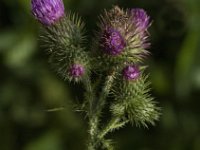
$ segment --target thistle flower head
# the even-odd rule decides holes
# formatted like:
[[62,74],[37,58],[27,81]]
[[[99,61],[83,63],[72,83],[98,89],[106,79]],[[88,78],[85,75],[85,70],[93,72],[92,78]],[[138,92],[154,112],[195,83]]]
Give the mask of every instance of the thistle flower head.
[[73,78],[77,78],[80,77],[84,74],[85,70],[83,66],[79,64],[75,64],[71,66],[69,72],[70,76],[75,77]]
[[149,22],[150,18],[147,14],[145,10],[138,8],[134,8],[136,9],[131,9],[131,13],[133,21],[133,22],[136,26],[139,31],[144,31],[148,28],[150,23]]
[[106,28],[103,33],[102,37],[101,38],[100,44],[102,49],[107,53],[111,55],[117,55],[121,53],[126,45],[125,42],[125,41],[119,31],[116,30],[112,28]]
[[31,3],[32,12],[36,19],[40,22],[45,25],[51,25],[55,23],[57,21],[62,17],[64,16],[64,5],[62,0],[32,0]]
[[132,65],[130,65],[126,67],[123,69],[123,77],[127,80],[133,80],[137,79],[140,75],[140,72],[138,66]]
[[100,67],[103,63],[105,70],[109,70],[114,64],[121,68],[124,67],[124,63],[129,64],[135,64],[144,60],[144,56],[149,52],[145,49],[149,47],[148,36],[146,31],[149,26],[149,18],[144,10],[140,9],[124,10],[120,8],[116,6],[111,9],[100,16],[99,33],[97,36],[96,41],[94,41],[94,47],[91,49],[94,49],[97,60],[97,68],[102,68]]

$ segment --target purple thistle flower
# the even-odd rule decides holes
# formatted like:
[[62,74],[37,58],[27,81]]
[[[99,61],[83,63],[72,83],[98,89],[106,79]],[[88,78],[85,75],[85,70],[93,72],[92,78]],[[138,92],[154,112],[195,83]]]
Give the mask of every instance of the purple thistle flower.
[[32,12],[36,19],[40,21],[42,24],[47,25],[51,25],[53,24],[60,19],[60,18],[64,16],[64,5],[62,0],[32,0],[31,2]]
[[77,77],[81,77],[85,72],[85,70],[83,66],[78,64],[75,64],[71,66],[69,72],[70,76],[77,78]]
[[101,46],[105,52],[111,55],[117,55],[121,53],[126,45],[125,42],[125,41],[119,31],[116,30],[111,28],[106,28],[106,29],[103,33],[102,37],[101,38]]
[[131,9],[131,14],[133,18],[133,22],[136,26],[139,31],[144,31],[148,28],[150,24],[149,22],[150,18],[147,14],[145,10],[138,8],[134,8],[136,9]]
[[127,80],[134,80],[138,78],[140,74],[140,72],[138,66],[132,65],[130,65],[126,67],[123,69],[123,77]]

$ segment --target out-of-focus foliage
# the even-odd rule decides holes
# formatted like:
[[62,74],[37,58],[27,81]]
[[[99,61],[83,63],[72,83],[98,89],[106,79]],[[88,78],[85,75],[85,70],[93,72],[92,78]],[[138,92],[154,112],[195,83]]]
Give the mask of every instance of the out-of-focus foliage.
[[[57,77],[48,64],[44,50],[38,46],[38,36],[39,26],[30,14],[30,0],[1,0],[0,3],[0,150],[62,150],[66,149],[71,150],[84,150],[87,137],[87,125],[83,114],[72,111],[71,101],[79,101],[82,97],[82,93],[83,89],[77,89],[77,85],[70,85]],[[79,12],[83,17],[86,23],[89,35],[96,29],[95,23],[98,19],[98,16],[104,8],[110,8],[115,4],[125,8],[140,7],[145,8],[152,18],[153,22],[152,26],[150,30],[152,44],[151,49],[152,55],[147,63],[150,64],[151,79],[153,83],[153,96],[159,101],[162,108],[162,113],[161,120],[156,126],[149,129],[127,127],[112,135],[117,141],[119,150],[130,150],[134,149],[141,150],[200,150],[200,120],[199,116],[200,112],[199,106],[200,92],[200,23],[200,9],[199,0],[125,0],[64,0],[66,9]],[[92,36],[87,36],[89,40]]]

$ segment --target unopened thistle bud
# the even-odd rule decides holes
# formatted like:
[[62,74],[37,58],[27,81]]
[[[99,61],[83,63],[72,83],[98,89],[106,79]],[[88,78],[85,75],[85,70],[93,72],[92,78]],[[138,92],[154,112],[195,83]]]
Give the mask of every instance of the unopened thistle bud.
[[124,40],[122,36],[119,31],[115,30],[116,29],[110,28],[109,27],[105,29],[101,38],[101,48],[107,53],[111,55],[116,55],[120,54],[123,50],[125,46],[126,45]]
[[43,31],[41,35],[41,39],[44,43],[44,47],[47,51],[49,56],[49,63],[50,61],[52,67],[55,71],[61,77],[65,80],[72,81],[80,81],[84,78],[81,78],[88,73],[90,64],[89,65],[90,59],[89,54],[84,45],[85,38],[84,31],[84,23],[83,23],[78,15],[72,13],[68,13],[59,21],[54,25],[43,28]]
[[134,8],[136,9],[131,9],[131,13],[133,21],[133,22],[136,26],[139,31],[146,31],[148,28],[150,24],[149,19],[150,21],[150,18],[147,14],[145,10],[138,8]]
[[139,77],[140,73],[138,66],[132,65],[130,65],[126,67],[123,69],[123,77],[127,80],[135,80]]
[[[155,121],[159,119],[160,112],[160,108],[157,107],[156,103],[153,99],[149,93],[150,89],[149,85],[151,84],[147,81],[148,77],[149,76],[145,76],[141,71],[140,76],[138,76],[138,71],[135,70],[135,67],[132,67],[128,66],[125,72],[126,73],[125,75],[129,78],[134,79],[134,77],[137,77],[137,81],[136,79],[135,82],[130,82],[127,80],[123,80],[123,81],[119,78],[114,87],[113,92],[115,99],[115,103],[111,106],[111,110],[114,116],[116,116],[124,114],[124,117],[127,117],[132,124],[136,124],[138,126],[142,126],[140,125],[147,127],[149,123],[150,124],[154,125]],[[130,75],[134,75],[132,77],[128,75],[131,71]]]
[[85,71],[84,67],[81,65],[79,64],[75,64],[71,66],[69,72],[70,76],[74,78],[78,78],[84,75]]
[[43,24],[48,26],[53,24],[59,20],[64,16],[64,5],[62,0],[33,0],[31,1],[32,13],[39,22]]

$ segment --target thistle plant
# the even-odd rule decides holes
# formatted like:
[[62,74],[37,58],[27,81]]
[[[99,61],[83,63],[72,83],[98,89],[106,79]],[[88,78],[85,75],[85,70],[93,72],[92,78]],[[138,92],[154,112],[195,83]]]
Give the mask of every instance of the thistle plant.
[[64,12],[64,5],[62,0],[32,0],[32,13],[37,20],[42,24],[42,31],[40,36],[48,55],[49,61],[56,73],[62,78],[70,82],[78,82],[83,84],[85,88],[85,98],[82,104],[77,104],[78,109],[84,111],[88,122],[89,130],[89,136],[87,144],[88,150],[95,150],[104,149],[113,150],[114,148],[111,140],[106,138],[107,134],[125,126],[126,124],[131,123],[132,125],[148,127],[148,125],[154,125],[155,121],[159,119],[160,111],[155,102],[150,94],[150,83],[145,68],[144,62],[149,53],[147,49],[149,48],[150,44],[148,40],[148,29],[151,25],[150,18],[144,10],[138,8],[124,10],[115,5],[110,11],[105,11],[100,17],[98,25],[99,29],[93,38],[92,45],[88,46],[89,43],[86,37],[84,24],[79,16],[68,11]]

